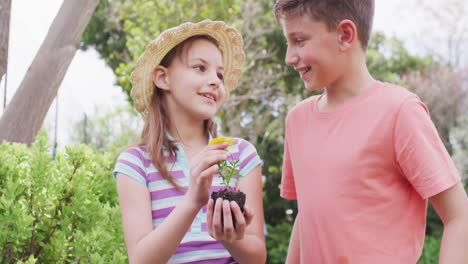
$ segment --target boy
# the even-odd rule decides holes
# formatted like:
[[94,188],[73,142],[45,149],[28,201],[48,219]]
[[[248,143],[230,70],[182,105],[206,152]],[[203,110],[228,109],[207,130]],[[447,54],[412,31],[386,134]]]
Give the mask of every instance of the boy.
[[277,20],[282,26],[288,45],[285,61],[298,72],[307,89],[312,91],[324,87],[323,94],[305,99],[290,111],[286,120],[285,146],[281,194],[285,199],[297,199],[299,211],[294,225],[286,263],[377,263],[381,264],[416,263],[421,253],[424,241],[427,201],[431,202],[444,224],[444,231],[440,253],[440,263],[468,263],[468,199],[455,166],[443,145],[431,120],[427,109],[417,96],[398,86],[377,81],[369,74],[365,60],[365,54],[371,30],[374,8],[374,0],[277,0],[274,9]]

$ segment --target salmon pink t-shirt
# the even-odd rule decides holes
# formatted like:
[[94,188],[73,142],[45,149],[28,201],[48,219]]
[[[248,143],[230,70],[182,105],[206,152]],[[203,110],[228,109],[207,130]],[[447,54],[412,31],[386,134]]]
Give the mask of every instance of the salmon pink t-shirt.
[[301,263],[374,264],[416,263],[421,253],[425,234],[427,199],[455,185],[461,179],[430,118],[427,108],[416,95],[398,86],[376,81],[374,84],[333,111],[321,112],[317,110],[317,102],[321,96],[313,96],[301,102],[290,111],[286,120],[285,150],[281,188],[281,196],[287,199],[297,199],[299,211],[298,217],[299,248]]

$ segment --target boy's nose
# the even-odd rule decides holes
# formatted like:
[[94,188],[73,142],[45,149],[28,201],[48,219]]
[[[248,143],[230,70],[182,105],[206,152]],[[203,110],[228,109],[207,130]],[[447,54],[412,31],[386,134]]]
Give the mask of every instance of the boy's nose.
[[298,60],[298,56],[295,54],[288,48],[288,49],[286,53],[285,59],[285,63],[289,66],[293,66],[297,64]]

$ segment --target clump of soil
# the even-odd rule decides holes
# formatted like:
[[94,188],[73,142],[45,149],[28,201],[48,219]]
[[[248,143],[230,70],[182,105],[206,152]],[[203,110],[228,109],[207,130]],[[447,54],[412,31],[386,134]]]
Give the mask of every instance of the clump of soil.
[[[238,204],[240,208],[242,213],[244,212],[244,208],[246,197],[245,193],[241,191],[237,190],[237,191],[226,189],[219,190],[221,191],[211,193],[211,198],[215,201],[219,198],[224,199],[222,200],[234,201]],[[235,217],[232,213],[232,219],[234,227],[235,227],[236,222]],[[221,214],[221,219],[223,224],[224,223],[223,216],[223,214]]]

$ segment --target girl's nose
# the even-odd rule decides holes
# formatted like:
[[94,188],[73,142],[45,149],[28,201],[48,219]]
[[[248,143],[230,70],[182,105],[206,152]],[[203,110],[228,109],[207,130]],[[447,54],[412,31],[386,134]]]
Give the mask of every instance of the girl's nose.
[[213,87],[219,87],[219,86],[222,82],[219,77],[217,73],[213,73],[215,74],[210,74],[210,76],[209,85]]

